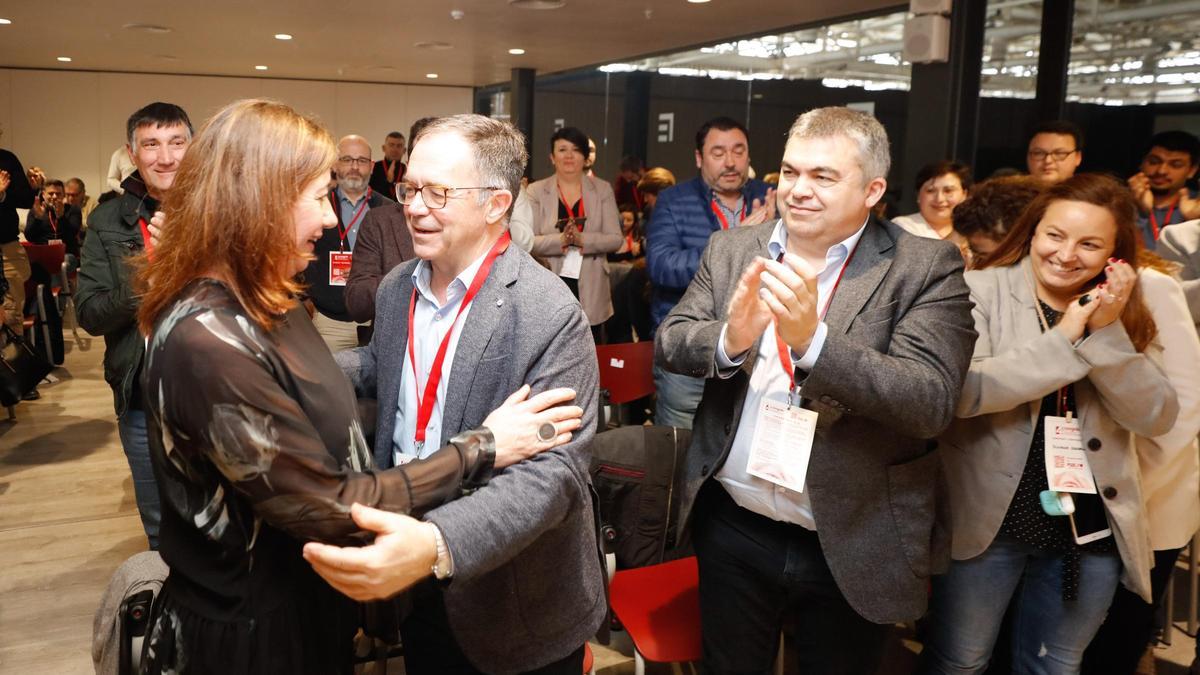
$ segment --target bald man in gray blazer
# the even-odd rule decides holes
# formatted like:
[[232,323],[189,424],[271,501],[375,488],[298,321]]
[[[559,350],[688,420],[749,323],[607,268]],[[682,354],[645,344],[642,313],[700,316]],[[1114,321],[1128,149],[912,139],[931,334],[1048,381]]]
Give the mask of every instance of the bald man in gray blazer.
[[[678,373],[709,378],[695,420],[681,506],[698,556],[705,664],[712,672],[769,673],[785,614],[796,620],[801,672],[873,673],[881,654],[886,624],[919,617],[925,611],[928,577],[949,558],[939,459],[932,439],[951,422],[976,337],[959,253],[950,243],[916,238],[868,214],[883,192],[889,161],[886,134],[873,117],[843,108],[825,108],[802,114],[788,135],[778,193],[781,221],[714,233],[691,285],[657,332],[658,363]],[[775,460],[764,450],[771,418],[764,407],[790,404],[817,414],[809,446],[794,426],[774,435]],[[761,468],[808,454],[803,484],[761,477],[784,475]]]

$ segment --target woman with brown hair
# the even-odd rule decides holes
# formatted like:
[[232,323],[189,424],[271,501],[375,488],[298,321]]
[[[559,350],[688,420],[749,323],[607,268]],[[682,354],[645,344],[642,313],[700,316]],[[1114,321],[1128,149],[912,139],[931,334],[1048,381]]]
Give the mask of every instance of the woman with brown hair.
[[1007,606],[1014,599],[1011,661],[1015,672],[1073,673],[1078,671],[1083,651],[1103,620],[1120,577],[1128,588],[1148,599],[1151,546],[1133,435],[1156,436],[1172,428],[1178,409],[1176,394],[1162,370],[1156,325],[1143,301],[1137,267],[1141,245],[1134,221],[1135,207],[1128,189],[1112,178],[1084,173],[1049,188],[1032,202],[982,269],[967,272],[978,338],[953,425],[939,439],[949,489],[953,548],[949,573],[935,579],[923,671],[934,673],[981,673],[986,667]]
[[351,642],[358,625],[358,606],[322,581],[300,555],[308,540],[349,544],[369,540],[349,516],[352,503],[416,515],[486,483],[493,471],[569,440],[583,411],[573,406],[550,407],[574,397],[570,390],[552,390],[528,400],[525,386],[488,417],[483,428],[461,434],[432,456],[386,471],[375,470],[358,418],[354,392],[297,301],[297,275],[311,261],[314,243],[336,220],[326,197],[329,171],[336,151],[328,131],[280,103],[251,99],[226,106],[207,122],[191,144],[165,206],[165,227],[137,276],[143,298],[138,323],[149,337],[143,375],[152,459],[164,505],[160,551],[171,571],[156,603],[141,669],[150,673],[348,673]]

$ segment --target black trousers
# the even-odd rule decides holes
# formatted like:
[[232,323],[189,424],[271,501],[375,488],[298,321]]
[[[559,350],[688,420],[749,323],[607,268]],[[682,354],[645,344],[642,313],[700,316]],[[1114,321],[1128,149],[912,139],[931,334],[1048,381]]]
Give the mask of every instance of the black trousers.
[[1155,631],[1155,616],[1162,601],[1181,549],[1154,551],[1154,565],[1151,571],[1151,588],[1153,604],[1146,603],[1138,595],[1119,585],[1106,618],[1084,654],[1082,672],[1089,675],[1112,674],[1116,675],[1133,674]]
[[[433,582],[426,581],[419,584],[412,590],[413,610],[401,625],[401,634],[404,648],[405,670],[408,675],[479,675],[483,674],[469,662],[454,637],[449,624],[441,591]],[[527,672],[527,675],[581,675],[584,657],[584,646],[580,645],[578,649],[566,657],[542,667]],[[497,639],[503,639],[506,632],[504,626],[496,626]]]
[[778,652],[780,630],[786,618],[795,628],[796,672],[835,675],[871,675],[878,667],[887,633],[887,626],[871,623],[852,609],[838,588],[827,565],[816,533],[800,526],[775,521],[737,506],[722,486],[713,479],[702,488],[693,523],[693,540],[699,564],[700,596],[705,671],[719,674],[769,673]]

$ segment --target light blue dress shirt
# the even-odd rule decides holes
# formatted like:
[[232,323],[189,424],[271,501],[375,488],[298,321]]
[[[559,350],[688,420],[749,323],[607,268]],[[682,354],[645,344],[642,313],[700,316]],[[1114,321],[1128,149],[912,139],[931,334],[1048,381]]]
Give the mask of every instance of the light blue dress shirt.
[[[393,435],[393,449],[396,467],[417,458],[426,458],[441,447],[443,411],[458,342],[471,309],[469,304],[455,323],[454,318],[473,278],[487,256],[486,251],[455,278],[446,289],[446,302],[440,306],[430,287],[431,268],[428,261],[422,259],[413,270],[412,280],[417,292],[417,301],[413,319],[414,354],[420,377],[416,377],[406,346]],[[450,329],[453,321],[453,331],[448,346],[437,391],[437,396],[427,428],[424,446],[418,450],[415,444],[416,421],[418,414],[418,384],[422,395],[440,344]]]
[[370,207],[365,206],[357,222],[351,223],[351,220],[359,207],[369,197],[369,190],[356,202],[350,202],[340,187],[335,190],[339,206],[340,220],[343,226],[348,228],[346,235],[348,247],[347,251],[353,251],[358,231]]
[[[753,368],[739,423],[728,457],[716,477],[739,506],[774,520],[798,524],[810,530],[817,529],[807,491],[798,493],[751,475],[747,471],[760,405],[764,399],[787,403],[792,382],[781,364],[774,337],[774,323],[763,335]],[[829,248],[826,254],[826,265],[818,274],[818,308],[825,308],[841,272],[867,226],[865,222],[853,235]],[[793,350],[791,357],[795,368],[811,370],[820,355],[829,330],[822,319],[805,354],[797,355]],[[716,352],[718,376],[724,378],[733,376],[746,359],[747,353],[731,359],[724,351],[725,326],[722,330]],[[779,219],[768,243],[768,252],[773,260],[786,250],[787,229]]]

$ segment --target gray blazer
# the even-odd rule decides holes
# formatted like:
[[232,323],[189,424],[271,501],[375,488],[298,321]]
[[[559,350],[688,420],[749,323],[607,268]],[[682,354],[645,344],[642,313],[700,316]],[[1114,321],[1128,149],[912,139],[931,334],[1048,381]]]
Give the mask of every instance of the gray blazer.
[[[497,472],[487,487],[429,512],[425,518],[441,528],[455,564],[455,576],[444,589],[445,606],[456,638],[471,663],[485,672],[506,673],[532,670],[567,656],[594,635],[605,618],[607,607],[588,468],[598,406],[598,371],[590,329],[579,306],[562,282],[514,245],[498,258],[467,315],[450,372],[442,426],[442,446],[458,432],[480,426],[487,415],[525,382],[537,393],[553,387],[571,387],[579,393],[578,404],[584,408],[583,425],[570,443]],[[376,330],[370,345],[335,355],[360,396],[378,398],[375,458],[381,467],[392,467],[392,438],[407,336],[408,307],[412,291],[411,274],[418,261],[411,259],[393,270],[381,282],[377,299]]]
[[[579,281],[580,301],[590,324],[595,325],[602,323],[613,315],[613,307],[606,254],[619,249],[623,241],[619,215],[611,186],[602,180],[584,175],[582,194],[584,210],[587,219],[584,231],[583,261]],[[557,275],[561,269],[563,257],[560,234],[555,227],[558,217],[559,196],[554,176],[530,184],[527,190],[533,209],[533,227],[534,239],[531,253],[548,266]]]
[[[856,611],[873,622],[888,623],[920,617],[926,608],[928,577],[948,561],[949,544],[939,460],[932,439],[950,423],[975,338],[960,254],[952,244],[908,235],[893,224],[871,218],[825,317],[829,330],[821,355],[800,387],[806,406],[820,414],[806,483],[822,548],[839,589]],[[716,377],[715,353],[730,299],[743,270],[755,256],[765,256],[774,223],[714,232],[690,287],[657,332],[657,362],[675,372],[708,378],[697,414],[686,467],[686,488],[680,511],[686,524],[699,488],[721,467],[730,451],[759,345],[755,345],[741,370],[728,380]]]
[[1192,220],[1163,228],[1156,247],[1156,253],[1168,260],[1179,264],[1181,268],[1178,273],[1188,304],[1189,309],[1195,323],[1200,329],[1200,220]]
[[965,560],[983,553],[995,538],[1024,470],[1043,396],[1074,382],[1077,411],[1090,466],[1096,479],[1123,563],[1123,583],[1149,603],[1149,572],[1152,554],[1133,435],[1153,437],[1171,430],[1178,412],[1177,394],[1154,359],[1161,359],[1161,347],[1153,342],[1144,355],[1135,350],[1120,320],[1071,345],[1058,331],[1041,331],[1028,280],[1028,257],[1021,264],[967,272],[978,339],[957,410],[958,417],[941,438],[942,456],[950,488],[954,559]]

